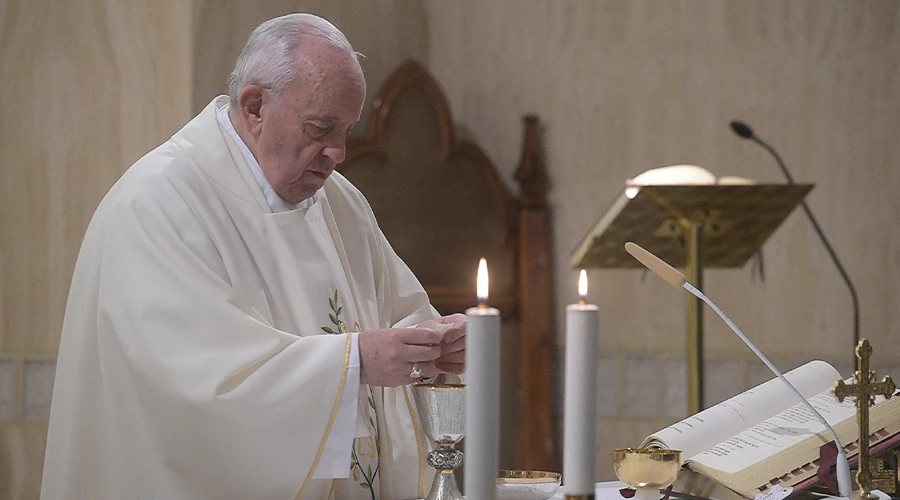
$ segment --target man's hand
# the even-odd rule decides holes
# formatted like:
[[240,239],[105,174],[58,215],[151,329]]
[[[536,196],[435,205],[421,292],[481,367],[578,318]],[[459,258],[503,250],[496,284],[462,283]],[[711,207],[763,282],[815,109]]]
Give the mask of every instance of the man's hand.
[[[442,371],[433,363],[442,357],[441,334],[430,328],[418,327],[416,328],[398,328],[362,331],[358,335],[360,363],[361,383],[377,386],[392,387],[410,384],[417,381],[410,376],[414,363],[418,363],[422,371],[422,377],[433,377]],[[445,333],[450,334],[453,330]]]
[[454,326],[444,333],[443,339],[440,344],[441,350],[440,358],[433,360],[433,364],[439,371],[458,375],[465,372],[466,338],[466,318],[464,314],[457,313],[452,315],[425,321],[419,324],[417,328],[428,328],[432,329],[439,324],[450,324]]

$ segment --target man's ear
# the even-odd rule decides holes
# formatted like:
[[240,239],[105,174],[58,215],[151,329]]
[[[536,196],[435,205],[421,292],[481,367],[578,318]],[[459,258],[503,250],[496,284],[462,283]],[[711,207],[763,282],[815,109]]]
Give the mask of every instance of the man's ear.
[[262,109],[265,95],[265,91],[261,86],[255,85],[249,85],[242,90],[239,96],[241,120],[246,130],[252,137],[257,138],[260,133],[262,121]]

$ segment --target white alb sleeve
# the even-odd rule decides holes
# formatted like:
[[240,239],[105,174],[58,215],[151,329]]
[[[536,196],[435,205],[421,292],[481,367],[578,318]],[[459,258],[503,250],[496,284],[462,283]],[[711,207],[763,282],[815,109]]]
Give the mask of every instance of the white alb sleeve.
[[348,478],[350,473],[351,452],[354,438],[356,434],[359,392],[360,388],[360,360],[359,353],[358,332],[353,332],[351,336],[351,346],[346,379],[338,410],[325,446],[313,476],[314,479],[340,478]]

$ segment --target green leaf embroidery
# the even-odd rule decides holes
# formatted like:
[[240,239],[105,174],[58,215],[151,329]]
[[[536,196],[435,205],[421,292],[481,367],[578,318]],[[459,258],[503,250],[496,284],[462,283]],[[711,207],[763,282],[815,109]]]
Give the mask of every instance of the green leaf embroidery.
[[328,314],[330,322],[337,328],[333,328],[328,326],[323,326],[322,329],[325,333],[336,334],[346,333],[346,330],[340,316],[342,309],[338,302],[338,292],[336,289],[334,296],[328,298],[330,308],[332,312]]
[[[351,450],[351,464],[350,471],[352,472],[354,480],[359,480],[361,475],[363,480],[359,481],[359,485],[370,492],[372,500],[375,500],[374,484],[379,471],[378,464],[373,471],[370,464],[366,464],[366,469],[364,471],[357,452],[357,443],[355,438]],[[327,333],[332,334],[347,333],[346,323],[340,319],[343,309],[339,302],[339,294],[336,288],[333,297],[329,297],[329,306],[331,311],[328,315],[330,321],[337,329],[327,326],[323,326],[322,330]],[[377,420],[370,415],[368,419],[370,424],[375,430],[374,442],[375,446],[375,460],[380,454],[380,443],[378,433]],[[375,404],[374,395],[369,391],[368,400],[370,406],[374,411],[376,407]],[[354,322],[354,331],[360,331],[359,324]]]

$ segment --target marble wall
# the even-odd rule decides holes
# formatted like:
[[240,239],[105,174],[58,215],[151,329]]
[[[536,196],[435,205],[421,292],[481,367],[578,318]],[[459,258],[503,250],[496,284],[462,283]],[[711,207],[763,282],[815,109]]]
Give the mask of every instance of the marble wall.
[[[861,333],[876,347],[875,367],[900,376],[900,200],[900,27],[900,4],[890,1],[828,2],[767,0],[754,2],[625,0],[448,2],[425,0],[429,42],[429,66],[445,89],[455,117],[511,181],[521,141],[517,124],[524,113],[536,113],[544,123],[554,223],[558,340],[564,343],[562,305],[576,300],[577,273],[569,265],[570,253],[622,189],[624,180],[652,167],[681,163],[699,164],[719,175],[740,175],[767,182],[785,181],[772,157],[759,146],[738,139],[729,128],[729,120],[743,119],[778,149],[797,181],[817,184],[806,199],[855,283],[861,306]],[[613,478],[608,452],[615,446],[635,446],[646,435],[684,416],[684,295],[641,271],[591,270],[591,299],[599,304],[602,313],[599,478]],[[748,265],[741,269],[706,271],[705,290],[784,371],[814,357],[829,360],[844,374],[851,372],[852,318],[850,295],[804,215],[798,209],[763,247],[764,279]],[[714,403],[769,377],[764,368],[708,309],[706,315],[707,403]]]
[[[535,112],[544,123],[547,161],[551,176],[560,330],[562,305],[575,299],[576,272],[568,267],[569,253],[621,189],[623,180],[651,167],[684,162],[700,164],[719,174],[737,174],[775,183],[783,179],[767,152],[732,135],[727,122],[741,117],[778,148],[797,180],[817,184],[807,199],[860,292],[862,334],[876,346],[878,370],[900,376],[899,307],[900,232],[896,224],[900,201],[893,193],[900,185],[900,5],[889,0],[848,2],[587,0],[550,1],[316,0],[103,2],[98,0],[42,1],[0,0],[0,170],[0,491],[0,499],[37,499],[53,369],[69,281],[84,229],[101,196],[130,163],[173,132],[219,92],[247,33],[261,20],[294,10],[312,11],[332,19],[363,54],[371,97],[386,75],[407,57],[423,60],[445,88],[457,123],[484,148],[510,184],[520,151],[522,114]],[[615,446],[635,445],[646,434],[683,416],[683,295],[639,271],[590,271],[592,298],[603,312],[598,415],[601,459]],[[764,247],[765,279],[747,268],[706,272],[706,291],[786,370],[814,356],[833,361],[844,374],[850,371],[851,312],[848,293],[801,212],[793,214]],[[707,313],[707,401],[714,402],[767,378],[762,368],[714,317]],[[608,461],[600,460],[598,478],[612,477]]]
[[366,58],[363,63],[371,88],[377,88],[392,69],[408,58],[424,59],[426,47],[421,3],[399,0],[374,3],[351,0],[285,1],[280,0],[112,2],[93,0],[46,1],[0,0],[0,81],[4,82],[0,103],[0,238],[0,489],[0,500],[38,499],[57,348],[71,274],[87,223],[104,193],[132,162],[166,139],[216,95],[225,91],[225,80],[251,29],[266,18],[303,9],[332,19]]
[[4,88],[0,101],[0,168],[4,182],[0,183],[0,403],[0,499],[37,498],[59,335],[71,273],[88,220],[103,194],[128,165],[165,138],[190,116],[191,78],[190,5],[178,0],[144,3],[79,0],[59,2],[0,1],[0,78]]

